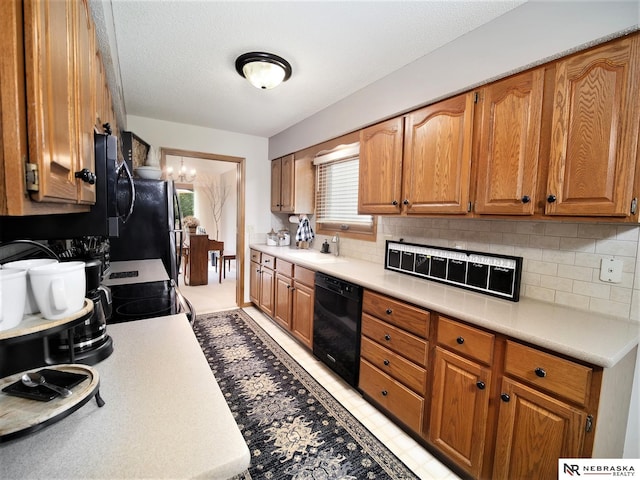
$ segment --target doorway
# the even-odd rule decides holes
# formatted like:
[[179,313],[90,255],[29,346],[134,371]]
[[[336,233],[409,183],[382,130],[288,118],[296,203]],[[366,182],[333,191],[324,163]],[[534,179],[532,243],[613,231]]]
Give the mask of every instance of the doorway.
[[[244,267],[245,223],[245,159],[241,157],[237,157],[179,149],[160,147],[160,167],[166,172],[167,160],[168,156],[182,157],[184,159],[193,159],[217,162],[225,162],[235,165],[235,175],[236,193],[235,197],[236,207],[235,230],[235,240],[234,245],[236,257],[236,280],[235,297],[237,306],[243,306],[244,302]],[[176,187],[181,188],[180,184],[176,181]]]

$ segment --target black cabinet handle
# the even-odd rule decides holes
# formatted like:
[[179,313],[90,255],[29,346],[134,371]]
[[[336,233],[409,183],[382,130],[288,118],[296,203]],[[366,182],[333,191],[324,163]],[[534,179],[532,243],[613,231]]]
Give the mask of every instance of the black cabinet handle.
[[484,382],[480,381],[479,380],[476,384],[476,385],[479,390],[484,390],[486,386]]
[[387,308],[385,313],[388,315],[392,314],[392,310],[391,308]]
[[403,203],[406,207],[406,205],[410,205],[408,204],[410,203],[408,199],[404,199],[406,200],[403,200]]
[[521,200],[523,204],[529,203],[531,199],[530,198],[528,195],[524,195],[526,196],[523,196]]
[[391,362],[387,359],[386,358],[383,362],[385,366],[388,366],[390,363]]
[[506,393],[502,393],[500,397],[503,402],[509,402],[510,400],[510,396]]
[[398,205],[398,201],[396,200],[394,200],[390,203],[394,206],[397,206]]
[[390,341],[391,340],[391,336],[389,334],[385,334],[384,338],[386,341]]
[[383,396],[387,396],[388,394],[389,393],[385,390],[382,390],[381,393]]
[[87,183],[91,184],[91,185],[95,184],[96,180],[96,175],[92,172],[89,170],[85,168],[82,169],[82,170],[75,172],[75,178],[78,178]]
[[556,201],[557,197],[555,195],[551,194],[549,196],[548,194],[547,201],[549,203],[554,203]]
[[546,376],[546,371],[543,369],[539,367],[534,370],[534,371],[537,376],[541,378],[547,377]]
[[464,338],[460,336],[458,338],[457,336],[456,342],[461,345],[464,343]]

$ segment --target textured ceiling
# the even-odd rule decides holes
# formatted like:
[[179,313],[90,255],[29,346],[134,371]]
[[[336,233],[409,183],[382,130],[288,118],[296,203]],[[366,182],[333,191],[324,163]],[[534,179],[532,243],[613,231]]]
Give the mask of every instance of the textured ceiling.
[[[274,135],[462,35],[520,5],[525,1],[301,1],[289,2],[112,0],[111,6],[126,114],[146,117],[266,137]],[[282,56],[292,64],[292,78],[275,89],[266,91],[256,89],[236,73],[234,63],[237,56],[250,51],[266,51]]]

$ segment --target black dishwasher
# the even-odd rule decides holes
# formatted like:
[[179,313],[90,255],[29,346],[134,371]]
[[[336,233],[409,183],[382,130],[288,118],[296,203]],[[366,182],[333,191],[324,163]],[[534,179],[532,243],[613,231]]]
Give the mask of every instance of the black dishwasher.
[[315,278],[315,291],[313,337],[313,353],[317,358],[328,366],[352,386],[357,387],[359,374],[360,339],[362,298],[362,287],[318,272]]

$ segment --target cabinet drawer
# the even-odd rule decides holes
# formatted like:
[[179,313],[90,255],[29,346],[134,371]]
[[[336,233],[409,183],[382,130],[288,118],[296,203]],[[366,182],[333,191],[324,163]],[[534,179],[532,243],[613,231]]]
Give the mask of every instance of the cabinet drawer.
[[505,360],[505,373],[521,379],[540,388],[559,395],[571,401],[584,405],[588,402],[593,369],[585,366],[511,341],[507,341]]
[[250,249],[250,260],[254,262],[259,263],[261,262],[261,252],[252,249],[251,251]]
[[287,276],[290,277],[293,275],[293,264],[282,259],[278,258],[276,260],[275,268],[277,272]]
[[426,388],[426,370],[423,368],[407,360],[401,356],[363,336],[361,346],[361,356],[380,370],[389,375],[420,395],[424,397]]
[[306,268],[295,264],[294,273],[294,278],[299,282],[311,287],[313,287],[315,283],[315,271]]
[[387,323],[379,320],[363,312],[362,317],[362,334],[368,337],[383,346],[422,366],[426,366],[428,345],[426,341],[414,335]]
[[386,296],[365,290],[363,298],[363,311],[367,313],[415,334],[423,338],[428,338],[430,314],[429,311],[410,305]]
[[382,372],[365,360],[361,359],[360,366],[359,388],[401,421],[417,433],[421,433],[423,421],[424,401],[423,397],[419,396],[396,381],[391,377]]
[[274,269],[275,267],[275,258],[274,256],[263,253],[262,252],[261,259],[261,265],[265,267],[270,269]]
[[491,365],[493,358],[494,342],[495,336],[479,329],[439,316],[438,326],[437,342],[448,349],[462,354],[475,359],[488,365]]

